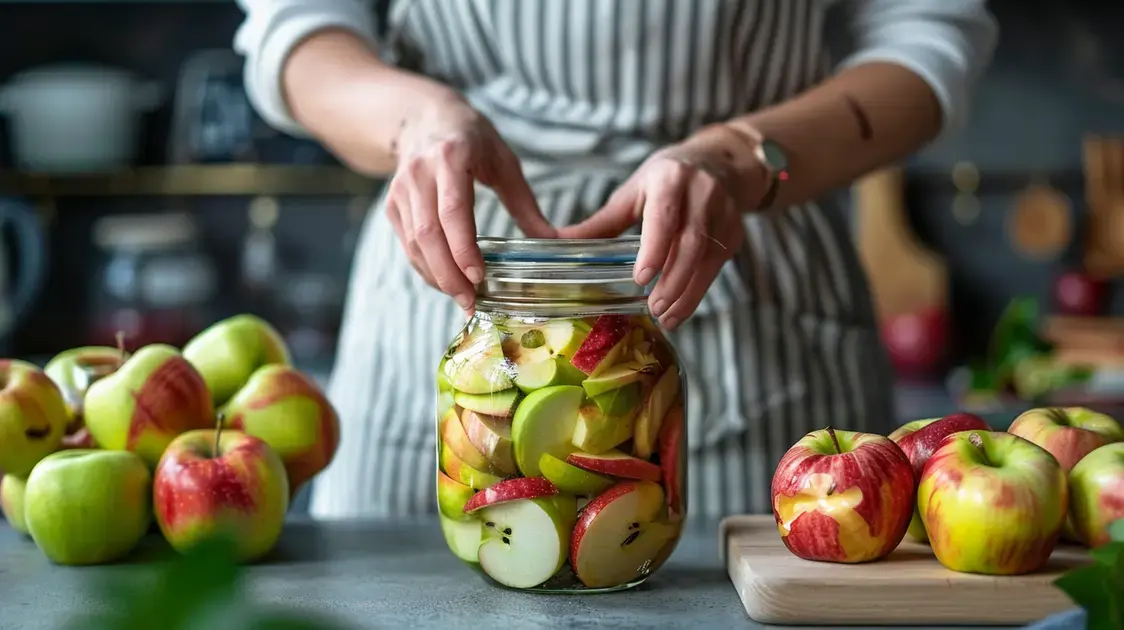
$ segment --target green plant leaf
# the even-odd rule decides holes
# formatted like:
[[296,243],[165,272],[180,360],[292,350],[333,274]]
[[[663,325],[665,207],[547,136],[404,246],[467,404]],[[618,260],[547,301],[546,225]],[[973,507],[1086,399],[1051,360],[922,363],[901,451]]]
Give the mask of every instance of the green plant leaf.
[[1074,569],[1055,580],[1054,584],[1065,593],[1078,605],[1085,609],[1088,617],[1087,630],[1124,630],[1124,542],[1112,542],[1090,551],[1094,564]]
[[1124,518],[1121,518],[1110,524],[1108,530],[1110,536],[1113,541],[1124,542]]

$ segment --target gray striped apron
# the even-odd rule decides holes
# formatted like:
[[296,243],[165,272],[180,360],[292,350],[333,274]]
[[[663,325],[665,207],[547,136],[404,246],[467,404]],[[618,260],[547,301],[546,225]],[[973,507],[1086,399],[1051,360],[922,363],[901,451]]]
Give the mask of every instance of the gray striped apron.
[[[401,0],[392,4],[383,52],[398,63],[459,88],[490,119],[521,158],[544,213],[555,226],[576,222],[598,209],[612,191],[654,149],[687,136],[695,129],[789,98],[821,80],[828,66],[821,46],[824,3],[813,0],[462,0]],[[672,335],[688,376],[689,510],[692,518],[770,511],[769,489],[773,468],[786,449],[806,432],[826,426],[885,432],[893,425],[889,370],[877,335],[869,295],[844,216],[826,202],[746,215],[747,243],[714,284],[696,313]],[[434,512],[434,375],[437,361],[465,318],[451,299],[425,285],[411,269],[379,201],[368,219],[354,265],[330,394],[343,420],[341,447],[334,462],[315,482],[311,510],[319,518],[407,516]],[[476,216],[480,236],[518,236],[517,230],[488,189],[478,189]]]

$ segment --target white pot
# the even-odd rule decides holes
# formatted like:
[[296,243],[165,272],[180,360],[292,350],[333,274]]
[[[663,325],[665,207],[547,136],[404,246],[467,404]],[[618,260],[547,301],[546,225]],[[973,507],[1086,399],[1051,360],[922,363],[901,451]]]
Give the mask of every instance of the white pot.
[[161,90],[157,84],[139,81],[128,72],[100,66],[66,65],[34,69],[19,74],[0,90],[0,112],[9,116],[13,153],[19,169],[32,172],[73,173],[99,172],[118,169],[131,164],[137,152],[140,114],[155,109],[161,102]]

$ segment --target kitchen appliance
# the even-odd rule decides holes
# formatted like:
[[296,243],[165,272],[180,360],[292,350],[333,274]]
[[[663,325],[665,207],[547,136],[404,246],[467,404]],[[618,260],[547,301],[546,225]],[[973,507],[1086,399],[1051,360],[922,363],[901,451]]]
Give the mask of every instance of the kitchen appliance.
[[883,561],[863,564],[813,563],[796,557],[783,546],[773,515],[747,515],[727,517],[720,525],[720,540],[722,560],[749,616],[757,622],[770,624],[875,625],[913,626],[924,625],[1024,625],[1074,607],[1073,601],[1051,583],[1069,569],[1089,563],[1087,551],[1077,546],[1059,545],[1044,571],[1022,576],[988,576],[952,572],[939,564],[929,546],[906,540]]
[[77,173],[109,171],[127,166],[134,161],[138,147],[140,114],[154,110],[162,101],[159,84],[142,81],[126,71],[104,66],[72,64],[45,67],[22,72],[0,90],[0,112],[10,117],[13,142],[13,153],[19,169],[32,172]]
[[9,354],[7,346],[11,334],[32,308],[46,281],[47,269],[47,251],[46,239],[35,210],[30,206],[20,201],[0,198],[0,353]]

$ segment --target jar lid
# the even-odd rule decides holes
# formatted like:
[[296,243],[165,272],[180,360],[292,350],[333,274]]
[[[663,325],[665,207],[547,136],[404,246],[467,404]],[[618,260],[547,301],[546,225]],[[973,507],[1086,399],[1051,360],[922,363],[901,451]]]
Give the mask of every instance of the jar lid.
[[539,239],[482,237],[477,240],[486,263],[531,263],[612,264],[630,265],[634,263],[640,246],[640,237],[635,236],[607,239]]

